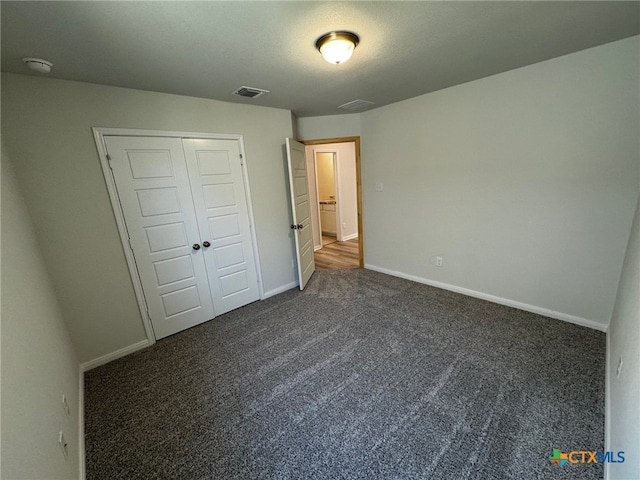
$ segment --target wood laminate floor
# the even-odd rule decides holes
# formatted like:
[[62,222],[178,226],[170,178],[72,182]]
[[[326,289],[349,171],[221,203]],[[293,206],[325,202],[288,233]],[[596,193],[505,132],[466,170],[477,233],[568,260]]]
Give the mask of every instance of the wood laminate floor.
[[316,270],[330,269],[353,268],[359,268],[359,250],[358,239],[357,238],[344,242],[335,241],[325,245],[319,250],[314,253]]
[[323,234],[322,237],[322,245],[324,246],[328,244],[336,242],[337,240],[336,236],[332,236]]

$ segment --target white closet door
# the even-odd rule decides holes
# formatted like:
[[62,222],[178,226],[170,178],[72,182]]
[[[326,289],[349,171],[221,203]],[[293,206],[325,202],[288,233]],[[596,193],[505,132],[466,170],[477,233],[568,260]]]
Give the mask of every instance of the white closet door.
[[156,340],[214,318],[214,312],[207,276],[203,248],[193,249],[194,245],[202,244],[196,220],[182,142],[179,138],[105,136],[105,141],[130,240]]
[[260,299],[247,201],[240,154],[239,142],[234,140],[185,139],[183,143],[189,174],[198,224],[203,242],[204,252],[211,292],[216,311],[218,315]]

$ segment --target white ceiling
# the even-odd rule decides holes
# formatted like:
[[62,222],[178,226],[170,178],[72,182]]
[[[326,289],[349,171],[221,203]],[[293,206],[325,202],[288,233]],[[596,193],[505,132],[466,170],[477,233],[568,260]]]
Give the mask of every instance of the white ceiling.
[[[640,34],[640,2],[589,1],[585,2],[471,1],[423,2],[315,2],[297,1],[121,2],[101,1],[61,2],[1,1],[2,71],[31,74],[20,58],[38,56],[54,63],[50,77],[288,109],[300,117],[348,113],[336,106],[357,99],[366,99],[380,106],[619,39]],[[315,40],[322,34],[339,28],[358,32],[362,41],[349,62],[338,66],[326,63],[314,47]],[[240,85],[271,90],[268,95],[252,100],[230,95]]]

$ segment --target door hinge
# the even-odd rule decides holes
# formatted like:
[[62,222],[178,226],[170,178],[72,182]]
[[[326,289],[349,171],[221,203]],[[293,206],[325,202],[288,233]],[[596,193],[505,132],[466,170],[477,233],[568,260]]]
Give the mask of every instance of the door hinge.
[[111,160],[111,158],[109,154],[107,154],[106,157],[108,161],[109,168],[113,170]]
[[132,242],[131,244],[131,240],[128,236],[128,241],[130,249],[133,251]]
[[239,154],[239,156],[242,160],[243,159],[243,155],[241,154]]

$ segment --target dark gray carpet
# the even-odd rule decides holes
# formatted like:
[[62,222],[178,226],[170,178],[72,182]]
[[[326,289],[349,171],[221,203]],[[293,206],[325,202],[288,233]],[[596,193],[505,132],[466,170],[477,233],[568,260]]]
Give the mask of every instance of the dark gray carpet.
[[157,343],[152,347],[89,372],[85,375],[86,467],[88,479],[253,479],[464,479],[603,478],[601,465],[566,465],[561,468],[549,462],[553,450],[603,450],[604,437],[605,334],[582,327],[365,270],[327,270],[316,273],[303,293],[293,290],[237,310]]

